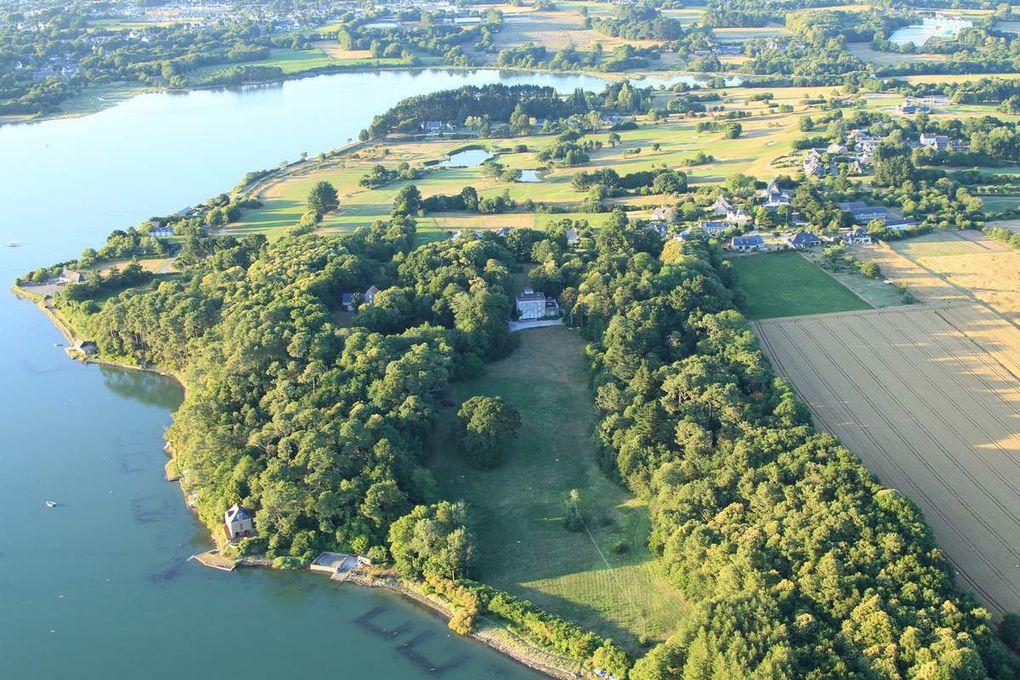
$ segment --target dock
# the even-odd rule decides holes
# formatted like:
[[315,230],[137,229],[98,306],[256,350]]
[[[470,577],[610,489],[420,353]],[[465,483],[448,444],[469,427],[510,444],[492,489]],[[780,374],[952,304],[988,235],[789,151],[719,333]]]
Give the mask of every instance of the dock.
[[230,572],[234,571],[237,565],[236,561],[221,555],[217,549],[213,549],[193,556],[198,562],[205,566],[221,570]]

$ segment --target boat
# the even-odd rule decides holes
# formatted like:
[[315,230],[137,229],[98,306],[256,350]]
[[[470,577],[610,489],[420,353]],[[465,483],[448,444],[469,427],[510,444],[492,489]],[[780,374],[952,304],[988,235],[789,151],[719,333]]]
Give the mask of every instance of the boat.
[[16,241],[11,241],[6,244],[7,247],[11,247],[11,248],[15,247],[19,247],[21,245],[20,242]]
[[48,508],[53,508],[57,506],[59,504],[55,501],[50,500],[46,500],[45,503]]

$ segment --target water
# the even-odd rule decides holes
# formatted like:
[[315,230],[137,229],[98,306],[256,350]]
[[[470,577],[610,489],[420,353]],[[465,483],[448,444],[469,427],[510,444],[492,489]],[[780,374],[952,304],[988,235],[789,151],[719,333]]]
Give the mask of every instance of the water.
[[[436,665],[460,658],[460,665],[441,676],[453,680],[538,677],[533,673],[477,643],[450,635],[442,622],[390,594],[330,583],[324,575],[249,570],[223,574],[186,560],[207,546],[207,536],[185,508],[178,487],[163,480],[162,434],[182,396],[175,382],[155,375],[79,364],[63,355],[61,335],[37,309],[5,292],[0,295],[0,492],[0,677],[146,678],[179,680],[183,674],[229,668],[229,677],[269,678],[325,673],[403,680],[427,675],[397,647],[419,633],[432,633],[416,650]],[[76,256],[85,246],[99,246],[109,231],[195,203],[233,185],[245,172],[344,144],[382,110],[404,96],[471,83],[504,81],[552,84],[566,92],[578,86],[601,88],[601,82],[589,76],[571,76],[427,71],[335,75],[290,82],[274,87],[140,96],[93,116],[0,128],[0,159],[7,171],[0,185],[0,242],[21,241],[22,248],[0,248],[0,280],[9,282],[26,270]],[[387,641],[354,620],[382,606],[377,624],[390,628],[410,621],[415,632]],[[59,508],[45,508],[45,499],[60,501]]]
[[539,183],[543,181],[543,179],[540,173],[543,171],[532,169],[521,170],[521,174],[518,181],[525,183]]
[[446,168],[466,168],[477,167],[495,155],[484,149],[468,149],[451,154],[449,158],[438,163],[436,166]]

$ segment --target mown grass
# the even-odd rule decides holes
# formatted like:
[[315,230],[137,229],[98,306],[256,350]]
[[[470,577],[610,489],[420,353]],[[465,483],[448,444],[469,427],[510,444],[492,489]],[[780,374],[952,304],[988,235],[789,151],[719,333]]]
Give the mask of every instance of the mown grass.
[[797,253],[779,253],[736,257],[730,260],[736,276],[737,285],[744,297],[742,310],[749,319],[759,319],[867,309],[871,306],[829,275]]
[[[639,638],[662,639],[676,627],[687,607],[644,545],[649,529],[646,507],[604,476],[597,466],[593,439],[594,413],[583,358],[583,340],[562,326],[522,331],[522,345],[509,357],[493,364],[485,377],[454,385],[452,395],[457,405],[472,395],[501,396],[522,413],[523,426],[504,464],[495,470],[481,471],[466,467],[448,440],[448,427],[457,407],[445,409],[434,440],[432,467],[444,497],[467,500],[475,517],[480,556],[478,576],[482,581],[515,593],[582,626],[609,636],[633,651],[640,650]],[[563,525],[564,503],[571,488],[579,489],[585,498],[588,531],[570,532]],[[625,554],[614,554],[612,545],[623,540],[629,548]]]

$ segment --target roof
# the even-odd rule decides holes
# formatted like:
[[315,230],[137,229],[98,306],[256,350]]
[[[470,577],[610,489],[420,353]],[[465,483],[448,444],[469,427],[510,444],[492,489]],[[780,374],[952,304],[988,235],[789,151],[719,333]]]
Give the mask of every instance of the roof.
[[764,242],[761,236],[753,235],[755,236],[737,237],[732,238],[732,247],[759,247],[764,245]]
[[379,288],[374,285],[372,285],[365,291],[365,295],[373,295],[382,291]]
[[821,242],[817,236],[808,232],[798,232],[789,239],[789,242],[793,245],[806,245],[817,244]]
[[516,299],[518,302],[535,301],[545,301],[545,293],[533,291],[531,288],[527,288],[522,292],[517,294]]
[[347,305],[351,304],[353,302],[353,298],[354,294],[350,292],[345,292],[341,294],[341,300],[342,304]]
[[225,521],[228,523],[254,519],[251,511],[236,504],[233,504],[225,513]]

